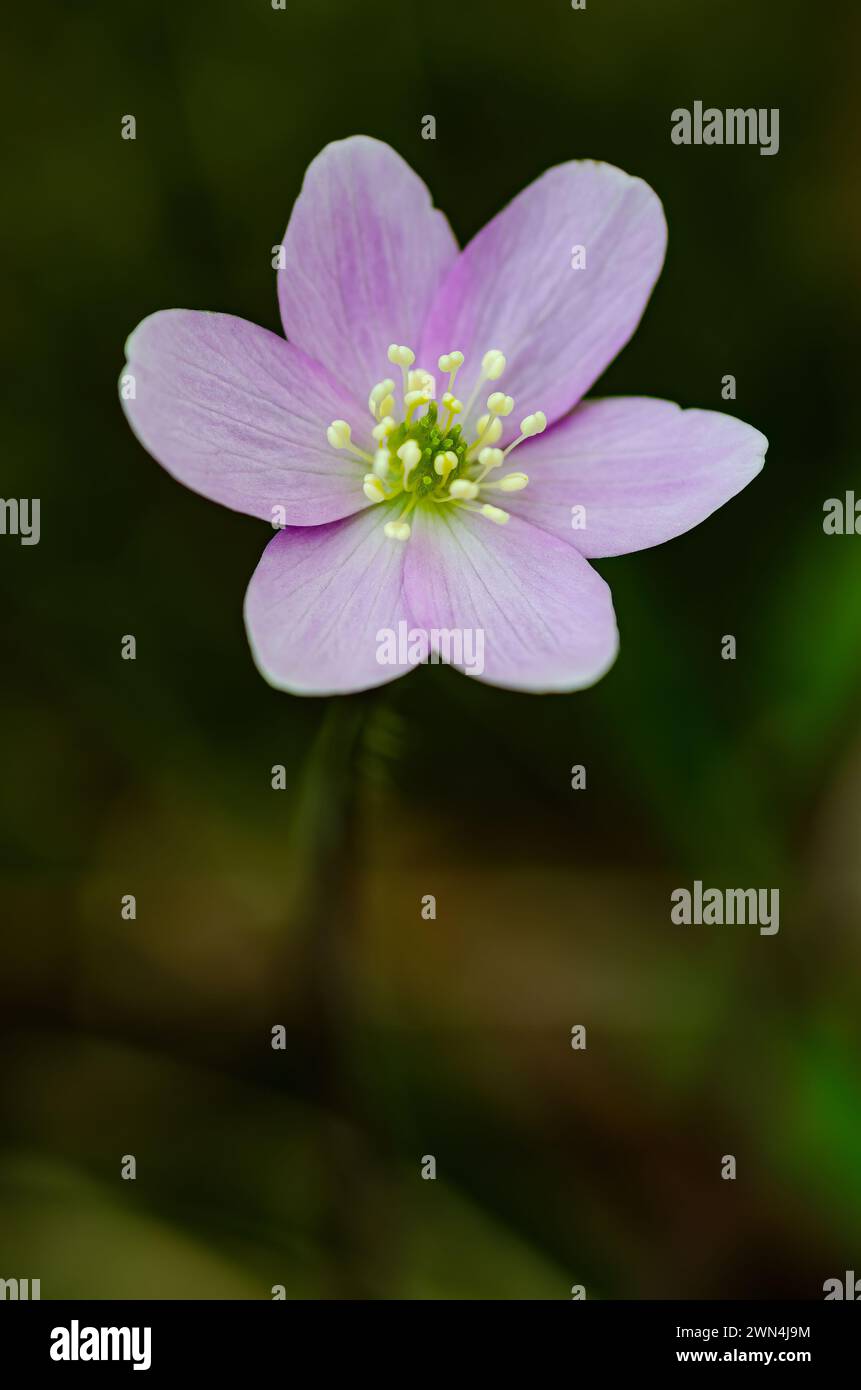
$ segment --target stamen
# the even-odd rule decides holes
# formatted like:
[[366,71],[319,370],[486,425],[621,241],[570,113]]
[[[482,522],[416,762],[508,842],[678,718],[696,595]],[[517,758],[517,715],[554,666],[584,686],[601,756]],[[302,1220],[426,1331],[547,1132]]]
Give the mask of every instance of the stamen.
[[404,542],[408,540],[411,534],[411,528],[408,523],[399,521],[390,521],[384,524],[384,533],[388,538]]
[[479,456],[479,463],[488,471],[493,468],[497,467],[502,463],[504,456],[503,451],[497,448],[486,447],[481,450]]
[[392,395],[395,384],[392,379],[385,379],[374,386],[369,396],[368,404],[370,412],[375,419],[379,420],[385,415],[389,414],[394,407],[394,399]]
[[387,354],[389,361],[393,364],[399,365],[403,368],[407,368],[411,367],[415,360],[415,354],[409,347],[393,344],[389,346]]
[[524,437],[530,437],[538,434],[542,432],[546,429],[547,421],[543,412],[538,411],[521,421],[521,431]]
[[434,470],[441,478],[444,486],[449,473],[457,466],[457,455],[452,451],[445,451],[447,452],[437,454],[434,463]]
[[415,440],[407,440],[397,451],[397,456],[403,464],[403,489],[408,489],[410,475],[421,460],[421,450]]
[[482,468],[482,472],[478,476],[476,481],[481,482],[491,470],[501,465],[504,458],[503,452],[497,448],[486,447],[481,449],[479,454],[478,461]]
[[431,399],[435,399],[436,391],[436,379],[431,373],[420,368],[408,372],[408,387],[410,391],[421,391]]
[[387,495],[378,477],[373,473],[369,473],[365,475],[363,482],[363,490],[366,497],[371,503],[377,503],[385,500]]
[[464,410],[464,418],[468,418],[482,387],[486,381],[499,379],[506,366],[506,359],[503,353],[496,349],[490,349],[484,356],[482,360],[482,370],[471,394]]
[[477,423],[478,435],[471,449],[475,450],[487,444],[494,444],[501,434],[503,427],[500,419],[493,417],[488,413],[479,418]]
[[453,481],[449,490],[449,494],[452,498],[460,500],[471,500],[477,497],[479,493],[479,487],[477,483],[466,479],[461,478]]
[[438,366],[440,371],[449,374],[449,382],[448,391],[452,392],[456,375],[464,361],[464,354],[456,350],[441,356],[438,360]]
[[516,492],[524,489],[528,484],[529,479],[527,474],[522,472],[514,472],[504,476],[495,484],[489,485],[505,492]]
[[351,442],[351,427],[345,420],[334,420],[327,430],[327,439],[332,448],[339,449],[344,449],[367,462],[372,463],[371,455]]
[[407,410],[407,421],[409,422],[415,409],[420,406],[429,404],[432,397],[427,394],[426,391],[418,389],[406,392],[404,399]]
[[408,380],[408,370],[415,361],[415,354],[409,347],[393,344],[389,346],[387,355],[390,362],[401,366],[402,376],[402,392],[405,399],[409,389]]
[[376,451],[373,461],[373,469],[376,476],[383,480],[387,480],[391,470],[391,457],[388,449],[382,448]]
[[497,380],[502,374],[506,366],[506,359],[503,353],[496,349],[491,349],[484,356],[482,360],[482,371],[486,380]]
[[380,442],[386,438],[396,427],[396,420],[390,415],[385,415],[372,431],[373,438]]
[[504,458],[508,456],[523,440],[541,433],[546,429],[547,421],[543,412],[539,411],[524,418],[520,424],[521,434],[504,450]]
[[482,515],[496,524],[503,525],[507,523],[510,518],[510,514],[502,509],[496,507],[489,504],[484,504],[480,509]]
[[346,421],[338,419],[332,422],[327,430],[327,438],[329,443],[333,448],[340,449],[348,447],[351,441],[351,427]]
[[[495,444],[502,435],[503,427],[501,419],[489,413],[480,417],[477,423],[477,438],[468,451],[468,455],[474,455],[486,446]],[[510,396],[506,399],[511,400]]]

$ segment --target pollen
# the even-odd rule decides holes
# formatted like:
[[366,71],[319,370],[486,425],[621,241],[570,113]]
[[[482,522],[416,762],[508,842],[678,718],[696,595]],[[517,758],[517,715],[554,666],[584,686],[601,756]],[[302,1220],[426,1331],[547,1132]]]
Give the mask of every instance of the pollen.
[[455,348],[438,356],[436,366],[444,381],[438,390],[437,375],[416,362],[416,354],[408,345],[390,344],[387,353],[388,363],[400,369],[400,386],[392,377],[383,378],[372,387],[367,402],[374,426],[368,428],[369,452],[355,444],[350,423],[337,418],[326,429],[327,442],[334,450],[345,450],[364,462],[365,470],[360,476],[365,499],[369,505],[386,504],[385,537],[403,543],[410,539],[417,508],[463,508],[500,527],[509,521],[509,513],[486,499],[488,494],[521,492],[530,480],[525,472],[496,473],[514,449],[547,427],[546,415],[538,410],[521,418],[519,435],[504,448],[498,447],[515,407],[514,397],[497,388],[487,394],[483,413],[478,404],[488,384],[498,381],[508,366],[504,352],[494,347],[485,352],[467,398],[455,393],[455,381],[465,364],[465,354]]

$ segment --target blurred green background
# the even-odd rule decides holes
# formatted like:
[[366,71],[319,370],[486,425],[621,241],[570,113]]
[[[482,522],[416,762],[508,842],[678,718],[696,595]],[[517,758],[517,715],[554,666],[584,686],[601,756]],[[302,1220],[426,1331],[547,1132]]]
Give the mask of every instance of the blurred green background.
[[[565,0],[416,7],[310,0],[161,4],[86,4],[34,13],[7,45],[3,85],[12,105],[5,222],[11,305],[5,317],[4,495],[42,498],[42,543],[0,539],[4,618],[0,1277],[41,1278],[43,1297],[267,1298],[276,1283],[292,1298],[566,1298],[581,1283],[590,1298],[822,1297],[823,1280],[861,1266],[861,1031],[858,1010],[861,776],[861,538],[824,536],[821,505],[858,477],[859,187],[852,155],[861,13],[849,0],[819,9],[799,0],[593,0],[579,13]],[[638,334],[601,381],[601,393],[651,394],[719,410],[721,376],[737,376],[736,412],[771,440],[762,477],[696,531],[654,551],[598,563],[613,587],[622,638],[620,660],[598,687],[570,697],[516,697],[430,667],[368,699],[305,702],[271,690],[253,668],[240,617],[245,586],[271,531],[183,490],[134,441],[115,398],[125,336],[150,311],[175,306],[224,310],[280,330],[269,248],[280,239],[307,163],[327,141],[359,131],[390,141],[427,181],[463,242],[545,166],[574,157],[603,158],[647,179],[663,199],[671,232],[667,265]],[[781,932],[671,925],[668,894],[692,882],[781,889]],[[707,105],[780,107],[780,152],[672,145],[669,112],[700,99]],[[573,763],[587,765],[588,790],[570,790]],[[722,634],[737,636],[738,660],[720,660]],[[120,920],[124,893],[137,894],[137,921]],[[119,659],[124,633],[137,636],[137,661]],[[122,1155],[137,1156],[137,1181],[120,1180]],[[124,114],[137,116],[137,142],[119,138]],[[436,894],[437,921],[421,920],[420,898]],[[426,113],[437,115],[437,142],[419,137]],[[269,787],[275,763],[287,766],[287,791]],[[420,1178],[424,1154],[437,1157],[437,1182]],[[736,1182],[719,1177],[725,1153],[739,1162]],[[570,1049],[573,1025],[586,1025],[587,1050]],[[274,1024],[287,1028],[285,1051],[269,1046]]]

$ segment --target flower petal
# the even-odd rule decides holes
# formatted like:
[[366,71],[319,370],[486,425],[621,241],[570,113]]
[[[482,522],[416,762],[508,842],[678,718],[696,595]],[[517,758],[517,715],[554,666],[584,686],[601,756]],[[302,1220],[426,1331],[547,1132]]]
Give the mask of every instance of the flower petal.
[[374,384],[391,373],[386,354],[390,343],[405,344],[415,349],[433,296],[459,250],[445,215],[433,208],[428,189],[410,167],[386,144],[362,135],[328,145],[310,165],[283,240],[286,263],[277,278],[283,327],[289,339],[347,383],[363,401]]
[[[315,525],[349,515],[366,505],[361,483],[366,467],[354,457],[334,451],[327,442],[326,429],[334,418],[363,419],[366,411],[318,365],[278,336],[243,319],[226,314],[173,310],[156,313],[143,320],[126,342],[127,370],[134,378],[135,398],[122,401],[130,425],[145,448],[177,479],[196,492],[240,512],[299,525]],[[283,516],[272,511],[283,506]]]
[[[525,491],[506,498],[504,505],[529,521],[564,539],[589,558],[618,555],[657,545],[696,526],[746,486],[761,469],[768,442],[759,431],[727,414],[694,409],[684,411],[674,403],[656,399],[624,397],[587,401],[546,434],[523,445],[515,457],[531,479]],[[571,513],[574,507],[585,508],[585,513]]]
[[269,543],[250,582],[245,601],[245,622],[254,658],[262,674],[274,686],[300,695],[325,695],[359,691],[387,683],[411,668],[407,665],[379,664],[379,629],[397,630],[398,622],[408,617],[402,590],[405,544],[385,537],[383,528],[391,510],[377,505],[356,517],[321,527],[284,529]]
[[[630,337],[638,323],[662,265],[666,242],[666,226],[660,201],[648,185],[608,164],[577,161],[554,167],[525,189],[469,243],[447,276],[433,304],[422,341],[422,362],[456,348],[468,358],[458,382],[460,396],[472,389],[482,355],[491,348],[502,350],[509,362],[501,385],[517,399],[516,419],[540,409],[551,423],[577,403]],[[574,247],[585,247],[585,268],[572,268]]]
[[571,691],[592,684],[605,673],[616,657],[618,638],[609,587],[572,547],[514,517],[502,527],[474,513],[442,507],[417,513],[407,551],[404,580],[406,598],[414,622],[430,630],[460,630],[466,647],[466,632],[470,633],[475,655],[483,639],[483,670],[470,670],[467,662],[454,664],[483,681],[514,690],[549,692]]

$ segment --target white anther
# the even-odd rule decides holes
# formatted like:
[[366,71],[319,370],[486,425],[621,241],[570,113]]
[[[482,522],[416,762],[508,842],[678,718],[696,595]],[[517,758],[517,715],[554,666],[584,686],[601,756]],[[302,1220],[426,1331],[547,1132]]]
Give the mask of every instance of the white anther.
[[408,410],[413,409],[417,406],[424,404],[428,404],[432,398],[426,391],[417,389],[406,393],[404,399],[405,405]]
[[396,423],[394,419],[391,415],[385,415],[372,431],[373,438],[380,442],[386,438],[396,427]]
[[407,346],[393,344],[388,347],[388,360],[393,364],[399,365],[404,368],[410,368],[415,360],[415,353]]
[[483,445],[494,444],[501,436],[503,429],[502,421],[498,418],[491,419],[490,415],[482,415],[477,422],[478,439]]
[[526,417],[521,421],[520,426],[521,434],[525,437],[530,437],[539,434],[545,430],[547,424],[546,417],[543,412],[539,411]]
[[368,405],[370,411],[374,418],[379,418],[383,414],[388,414],[389,410],[381,411],[380,406],[394,390],[395,384],[392,379],[385,379],[374,386],[369,396]]
[[421,460],[421,449],[415,440],[407,440],[396,452],[403,465],[403,484],[406,488],[411,473]]
[[463,409],[463,403],[450,392],[445,392],[442,398],[442,405],[448,409],[453,414],[461,413]]
[[458,370],[463,365],[464,359],[464,354],[456,350],[451,352],[444,354],[438,359],[438,366],[441,372],[448,373]]
[[333,448],[340,449],[348,447],[351,441],[351,427],[346,421],[338,419],[332,422],[327,430],[327,438],[329,443]]
[[421,391],[431,399],[435,398],[436,390],[436,379],[431,373],[423,369],[419,368],[408,372],[407,384],[409,391]]
[[471,500],[477,497],[479,492],[479,488],[477,484],[469,480],[460,478],[451,483],[449,490],[450,496],[456,499],[467,500]]
[[481,508],[481,514],[494,523],[499,525],[503,525],[507,523],[509,519],[509,513],[501,509],[486,503]]
[[514,472],[501,477],[496,485],[501,490],[508,492],[516,492],[524,489],[528,484],[528,475],[522,472]]
[[492,349],[484,355],[482,362],[482,372],[485,379],[490,380],[496,380],[501,376],[506,366],[506,359],[502,351]]
[[366,497],[370,502],[375,503],[385,500],[386,494],[378,477],[373,473],[369,473],[365,475],[363,482],[363,490]]
[[496,415],[505,417],[511,413],[514,407],[514,399],[510,396],[502,392],[494,392],[487,398],[487,407],[489,412]]
[[373,462],[373,471],[377,477],[386,480],[389,476],[391,464],[391,456],[387,448],[382,448],[375,451]]
[[411,439],[407,441],[398,448],[397,452],[397,456],[406,467],[413,468],[417,465],[421,457],[421,450],[417,442]]
[[445,480],[448,475],[457,465],[457,455],[452,451],[445,451],[447,452],[437,454],[434,461],[434,468],[436,473]]
[[504,456],[503,451],[497,448],[486,447],[481,449],[478,459],[479,464],[487,471],[499,466],[503,461]]
[[384,524],[384,533],[388,538],[400,541],[407,541],[411,534],[411,529],[409,524],[405,522],[391,521]]

